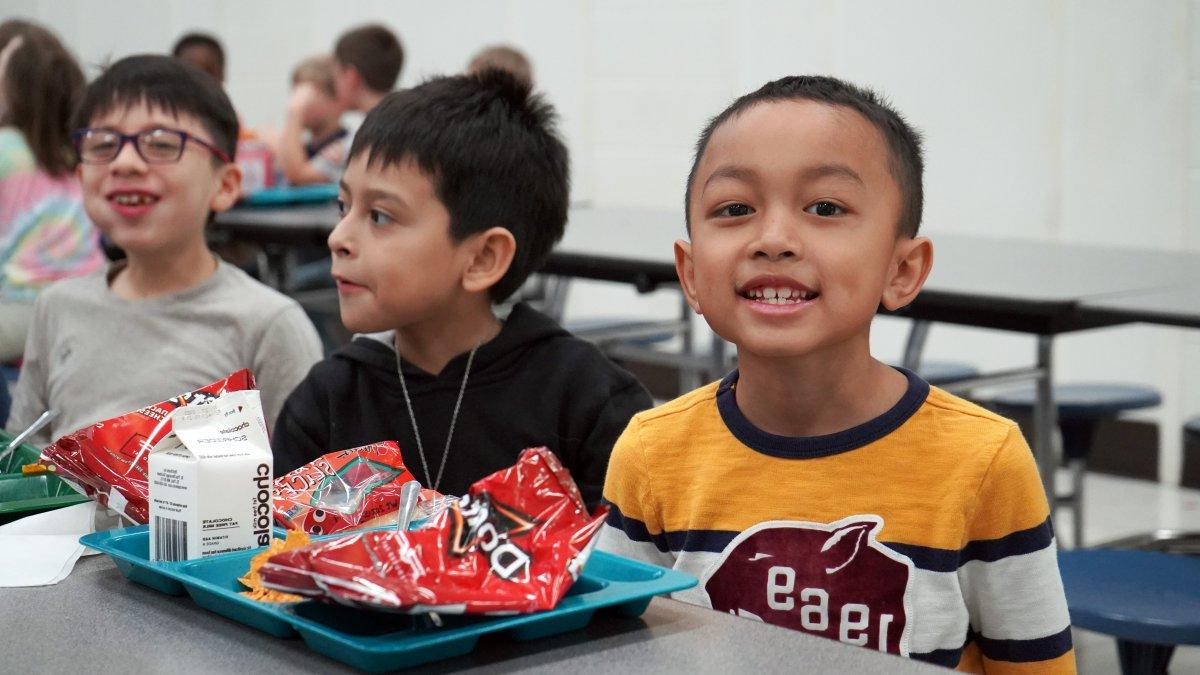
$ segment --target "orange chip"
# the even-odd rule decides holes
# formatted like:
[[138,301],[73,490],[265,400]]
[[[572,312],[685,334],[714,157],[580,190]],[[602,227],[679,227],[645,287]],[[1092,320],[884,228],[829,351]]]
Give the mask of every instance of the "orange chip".
[[307,533],[296,530],[289,530],[285,539],[273,538],[269,546],[252,557],[249,570],[238,580],[245,586],[251,590],[240,593],[253,600],[263,602],[294,602],[303,601],[303,597],[266,588],[262,584],[259,570],[270,557],[278,553],[304,547],[310,543],[310,539]]
[[47,467],[39,463],[25,464],[21,468],[22,475],[29,475],[45,473],[49,471]]

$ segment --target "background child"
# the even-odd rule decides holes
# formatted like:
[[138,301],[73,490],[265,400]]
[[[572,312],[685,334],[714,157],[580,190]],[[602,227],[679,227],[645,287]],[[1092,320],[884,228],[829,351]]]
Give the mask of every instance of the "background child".
[[292,185],[335,182],[339,178],[343,169],[349,144],[348,131],[339,123],[344,108],[338,103],[335,86],[335,63],[332,56],[322,55],[308,58],[298,65],[292,75],[293,88],[276,152],[276,157],[284,177]]
[[58,419],[34,441],[45,444],[61,433],[189,391],[244,367],[257,376],[267,419],[274,421],[284,398],[321,354],[316,332],[297,304],[216,258],[205,244],[204,228],[212,212],[230,208],[239,194],[240,172],[233,162],[238,125],[234,110],[217,81],[185,63],[166,56],[132,56],[116,62],[89,86],[75,117],[84,202],[91,219],[128,257],[97,273],[53,285],[39,296],[8,429],[21,430],[47,408],[59,411]]
[[218,83],[224,85],[225,65],[225,55],[223,47],[216,37],[208,33],[191,32],[180,37],[172,48],[173,56],[193,65],[216,79]]
[[[369,24],[352,29],[342,34],[335,43],[334,54],[336,102],[347,111],[368,112],[394,87],[403,66],[404,56],[403,47],[395,34],[381,24]],[[292,290],[299,291],[331,287],[330,261],[326,258],[299,265],[292,276]],[[356,134],[359,118],[351,115],[348,138],[352,139]],[[308,92],[297,92],[289,105],[305,105],[303,100],[297,102],[297,97],[307,98]],[[293,146],[295,141],[284,141]]]
[[527,87],[533,88],[533,69],[531,63],[524,53],[514,47],[507,45],[492,45],[482,49],[471,58],[467,70],[468,74],[476,74],[488,69],[502,70],[511,74],[518,82]]
[[829,77],[792,77],[774,81],[734,102],[703,130],[687,185],[686,214],[691,240],[675,243],[678,274],[689,302],[720,336],[738,346],[739,367],[727,377],[634,418],[614,449],[604,495],[614,506],[602,534],[601,547],[689,571],[701,579],[700,586],[677,595],[682,600],[876,649],[977,672],[1071,672],[1075,669],[1069,624],[1047,503],[1031,453],[1015,424],[870,357],[870,325],[879,305],[894,311],[915,299],[931,267],[932,244],[916,234],[922,218],[922,162],[919,135],[876,95]]
[[54,280],[90,273],[104,264],[96,232],[84,211],[78,181],[73,174],[75,159],[70,140],[70,116],[84,89],[84,78],[80,67],[55,36],[35,24],[13,20],[0,24],[0,361],[9,362],[22,356],[33,313],[33,303],[39,291]]
[[338,101],[347,109],[368,112],[394,87],[402,69],[404,58],[403,47],[395,34],[383,25],[369,24],[352,29],[342,34],[335,43],[334,54],[337,65],[336,85]]
[[353,332],[384,332],[358,338],[315,367],[287,401],[273,436],[276,473],[283,473],[328,452],[386,440],[398,441],[407,466],[425,486],[458,496],[481,477],[512,464],[524,447],[546,445],[563,460],[589,503],[597,502],[612,444],[633,413],[652,404],[643,387],[590,344],[569,334],[547,317],[521,303],[501,322],[492,305],[507,299],[542,262],[564,230],[568,205],[568,152],[555,132],[553,109],[506,73],[487,71],[480,75],[440,78],[385,98],[366,118],[352,145],[340,195],[343,217],[329,238],[343,324]]

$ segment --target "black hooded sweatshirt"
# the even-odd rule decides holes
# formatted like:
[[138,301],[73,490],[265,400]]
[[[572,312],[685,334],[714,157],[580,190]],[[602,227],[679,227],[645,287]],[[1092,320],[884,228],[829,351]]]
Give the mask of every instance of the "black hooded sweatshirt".
[[[479,348],[472,365],[439,490],[446,495],[463,495],[472,483],[496,471],[513,465],[524,447],[548,446],[570,471],[590,508],[599,501],[612,447],[633,415],[652,406],[650,395],[633,376],[609,360],[593,345],[570,334],[549,318],[524,304],[517,304],[497,336]],[[326,453],[389,440],[399,443],[406,466],[425,488],[433,484],[422,465],[398,375],[396,354],[388,335],[382,339],[360,336],[315,366],[287,399],[276,424],[272,441],[275,476],[280,476]],[[468,359],[466,352],[452,359],[436,377],[404,361],[403,370],[429,469],[435,478],[441,465],[448,427]]]

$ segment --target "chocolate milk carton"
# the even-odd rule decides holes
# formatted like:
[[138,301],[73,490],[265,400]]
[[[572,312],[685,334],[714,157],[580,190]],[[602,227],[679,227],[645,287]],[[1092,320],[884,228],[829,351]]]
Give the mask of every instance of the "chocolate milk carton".
[[171,413],[172,431],[152,447],[149,458],[150,537],[150,559],[161,561],[183,560],[264,546],[270,544],[272,517],[272,456],[258,390],[230,392],[206,404],[179,408]]

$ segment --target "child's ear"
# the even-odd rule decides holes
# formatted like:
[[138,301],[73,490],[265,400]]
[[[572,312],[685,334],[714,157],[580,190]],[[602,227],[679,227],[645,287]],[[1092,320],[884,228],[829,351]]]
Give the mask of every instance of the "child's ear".
[[677,275],[680,281],[682,290],[689,305],[697,314],[703,314],[695,293],[694,264],[692,258],[692,244],[684,240],[676,240],[674,247]]
[[515,254],[515,239],[511,231],[502,227],[493,227],[473,236],[468,243],[471,257],[463,274],[462,285],[467,292],[481,292],[486,291],[499,282],[509,270]]
[[224,211],[232,207],[241,196],[242,173],[239,166],[233,163],[227,163],[219,169],[219,182],[216,190],[210,202],[210,210],[217,212]]
[[897,242],[887,281],[880,303],[890,311],[894,311],[911,303],[916,297],[928,277],[933,261],[933,247],[931,241],[925,237],[910,238],[904,237]]

